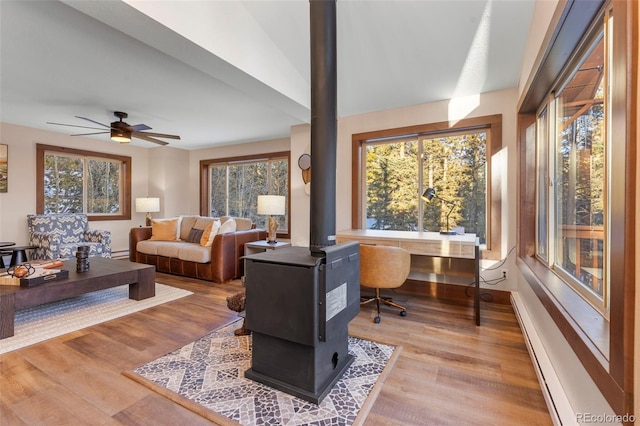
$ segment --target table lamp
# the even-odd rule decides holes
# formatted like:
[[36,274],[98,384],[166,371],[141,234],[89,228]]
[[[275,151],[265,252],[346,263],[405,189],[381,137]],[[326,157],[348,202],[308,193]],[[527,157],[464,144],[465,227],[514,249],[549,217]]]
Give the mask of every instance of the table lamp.
[[270,244],[276,244],[276,233],[278,225],[276,220],[271,216],[276,215],[285,215],[285,196],[271,195],[259,195],[257,201],[257,214],[262,215],[268,215],[268,237],[267,242]]
[[440,234],[445,235],[456,235],[456,232],[451,230],[449,226],[449,217],[453,209],[456,205],[456,203],[442,198],[437,196],[434,188],[427,188],[421,197],[425,201],[430,201],[434,198],[436,198],[447,204],[451,206],[446,216],[446,229],[440,230]]
[[160,210],[159,198],[149,197],[143,198],[136,198],[135,202],[136,208],[136,212],[146,212],[146,226],[151,226],[151,218],[152,220],[151,213],[154,212],[159,212]]

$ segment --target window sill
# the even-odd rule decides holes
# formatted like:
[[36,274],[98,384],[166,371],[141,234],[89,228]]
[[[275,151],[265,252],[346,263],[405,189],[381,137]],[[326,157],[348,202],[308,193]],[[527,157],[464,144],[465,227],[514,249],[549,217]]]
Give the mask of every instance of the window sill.
[[526,258],[517,258],[517,265],[527,281],[572,348],[594,380],[603,374],[609,377],[609,347],[610,337],[609,322],[592,306],[580,296],[555,274],[535,258],[528,257]]
[[580,342],[604,368],[608,370],[609,362],[609,323],[606,318],[548,268],[535,258],[518,258],[517,263],[525,278],[555,322],[562,333],[573,347],[572,340],[578,338]]

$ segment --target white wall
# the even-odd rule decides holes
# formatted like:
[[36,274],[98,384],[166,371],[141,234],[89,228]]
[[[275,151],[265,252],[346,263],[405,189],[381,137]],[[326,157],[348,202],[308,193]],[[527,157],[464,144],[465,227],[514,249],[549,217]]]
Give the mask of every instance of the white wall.
[[[36,207],[36,143],[130,156],[132,160],[132,198],[143,197],[148,194],[149,156],[150,150],[129,145],[121,145],[107,140],[79,137],[73,137],[63,134],[4,123],[0,123],[1,142],[8,145],[9,169],[8,193],[0,193],[0,241],[12,241],[19,245],[24,245],[28,243],[27,223],[26,218],[28,214],[34,214]],[[93,221],[89,223],[90,228],[108,230],[112,232],[112,251],[128,250],[128,236],[130,228],[144,223],[144,214],[132,211],[132,220],[114,221]]]

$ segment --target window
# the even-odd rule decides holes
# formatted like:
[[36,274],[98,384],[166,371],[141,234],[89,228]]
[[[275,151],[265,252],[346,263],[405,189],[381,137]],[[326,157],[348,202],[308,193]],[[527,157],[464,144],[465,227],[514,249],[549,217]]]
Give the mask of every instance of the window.
[[605,295],[608,282],[604,275],[605,247],[604,243],[606,195],[605,190],[608,180],[606,175],[607,137],[605,126],[605,98],[606,88],[604,56],[604,33],[600,32],[591,49],[573,71],[572,76],[561,89],[553,101],[557,103],[556,131],[551,143],[554,143],[555,163],[553,175],[555,184],[551,193],[556,205],[552,228],[555,251],[554,265],[566,281],[603,312],[606,310]]
[[633,382],[627,379],[632,376],[634,355],[633,336],[635,269],[634,235],[636,228],[636,153],[637,128],[634,124],[639,95],[634,89],[638,76],[637,64],[638,40],[629,34],[637,34],[638,27],[636,2],[582,2],[579,7],[570,2],[557,12],[563,16],[557,27],[548,30],[555,35],[546,49],[541,62],[524,94],[519,112],[519,120],[518,265],[523,276],[603,395],[616,413],[632,413]]
[[[486,243],[486,131],[473,130],[464,132],[431,134],[384,141],[369,140],[364,142],[364,167],[366,190],[366,229],[374,229],[438,231],[448,226],[463,226],[468,233],[477,233],[482,245]],[[428,188],[434,188],[438,197],[432,202],[425,203],[419,196]]]
[[[203,215],[215,217],[230,216],[251,218],[254,223],[260,228],[267,229],[267,217],[257,215],[257,195],[283,195],[289,199],[289,152],[284,152],[214,160],[202,160],[201,165],[201,171],[203,184],[201,206]],[[289,211],[287,207],[285,215],[273,217],[278,221],[278,235],[286,238],[289,234]]]
[[[609,102],[606,98],[608,84],[606,80],[604,23],[591,40],[590,46],[566,78],[559,83],[557,93],[544,104],[537,120],[538,132],[536,153],[537,163],[537,234],[536,255],[603,314],[607,315],[608,280],[605,273],[606,246],[605,242],[606,226],[606,200],[608,143],[605,108]],[[548,111],[556,111],[552,118]]]
[[[491,174],[491,156],[501,148],[501,115],[459,121],[455,127],[449,128],[448,123],[442,123],[354,135],[354,158],[360,158],[360,164],[354,165],[360,174],[358,178],[361,208],[353,206],[360,213],[353,226],[357,228],[417,231],[435,231],[456,226],[464,227],[465,233],[476,233],[481,243],[495,253],[484,253],[487,258],[499,258],[499,238],[496,233],[491,239],[491,230],[496,231],[500,228],[499,217],[492,224],[489,210],[491,191],[488,179]],[[435,189],[437,197],[426,203],[420,196],[428,188]],[[495,201],[500,202],[497,189]]]
[[130,219],[130,180],[131,161],[129,157],[37,144],[38,167],[37,210],[38,214],[61,213],[86,213],[90,220],[103,220]]

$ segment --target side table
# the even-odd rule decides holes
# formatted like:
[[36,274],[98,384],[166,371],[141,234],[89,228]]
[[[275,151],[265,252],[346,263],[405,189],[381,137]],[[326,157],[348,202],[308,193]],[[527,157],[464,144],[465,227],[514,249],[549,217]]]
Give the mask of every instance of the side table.
[[28,261],[28,256],[27,258],[26,250],[32,250],[38,247],[32,246],[12,246],[6,248],[6,250],[12,252],[10,262],[10,266],[14,266]]
[[276,250],[287,247],[291,247],[291,243],[288,241],[278,241],[275,243],[269,243],[265,241],[256,241],[252,242],[245,243],[244,248],[244,254],[245,256],[262,252],[269,250]]
[[[244,256],[246,256],[263,252],[270,250],[275,250],[291,246],[291,243],[288,241],[278,241],[275,243],[269,243],[266,241],[262,240],[260,241],[256,241],[245,243],[244,248]],[[244,274],[241,279],[243,286],[245,282]]]

